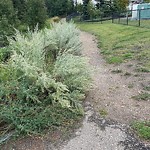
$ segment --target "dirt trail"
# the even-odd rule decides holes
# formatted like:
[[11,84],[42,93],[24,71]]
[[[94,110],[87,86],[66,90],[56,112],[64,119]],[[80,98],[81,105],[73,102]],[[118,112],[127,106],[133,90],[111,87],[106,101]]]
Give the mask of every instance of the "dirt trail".
[[[138,94],[141,87],[136,85],[133,89],[129,90],[128,85],[131,81],[134,82],[140,81],[140,78],[135,78],[133,77],[129,79],[124,77],[120,76],[120,74],[113,74],[111,69],[116,69],[116,66],[106,64],[99,52],[100,51],[97,47],[97,43],[96,38],[92,35],[85,32],[81,32],[81,40],[83,44],[83,48],[82,55],[89,58],[89,66],[92,71],[92,77],[93,81],[92,88],[89,93],[87,97],[86,102],[87,103],[85,108],[86,112],[85,118],[83,122],[83,126],[79,129],[77,131],[75,135],[72,139],[60,146],[59,150],[150,150],[150,147],[146,146],[138,141],[128,130],[128,124],[132,121],[136,119],[149,119],[150,109],[148,102],[140,102],[136,101],[131,98],[134,94]],[[103,112],[107,115],[105,119],[99,114]]]
[[[108,118],[118,121],[122,123],[129,123],[134,120],[138,119],[139,120],[150,120],[150,103],[147,101],[137,101],[131,98],[135,95],[138,95],[140,92],[140,84],[141,80],[144,80],[142,76],[137,77],[135,76],[126,77],[125,75],[115,74],[110,71],[117,69],[117,67],[123,68],[121,69],[124,70],[128,70],[127,66],[126,68],[122,65],[116,67],[112,65],[106,64],[103,58],[100,54],[100,50],[97,48],[97,44],[96,39],[93,35],[90,34],[85,32],[81,32],[81,40],[83,44],[83,55],[89,58],[90,60],[90,67],[93,69],[92,73],[93,85],[92,89],[89,93],[87,99],[94,105],[97,110],[101,112],[101,111],[106,113]],[[129,84],[134,84],[134,88],[128,88]],[[150,76],[147,76],[146,80],[150,80]]]

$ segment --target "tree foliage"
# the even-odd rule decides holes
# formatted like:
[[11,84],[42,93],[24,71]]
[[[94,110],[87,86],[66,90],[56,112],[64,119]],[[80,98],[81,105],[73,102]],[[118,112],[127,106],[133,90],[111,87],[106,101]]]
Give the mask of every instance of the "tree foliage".
[[88,8],[87,7],[90,0],[83,0],[83,19],[85,20],[89,19],[90,15],[89,17]]
[[12,35],[13,31],[13,26],[15,25],[16,21],[15,10],[14,12],[13,4],[11,0],[1,0],[0,3],[0,47],[5,46],[7,43],[6,36]]
[[118,11],[122,11],[126,10],[127,6],[129,2],[128,0],[114,0],[113,5],[114,9]]
[[14,9],[18,19],[21,21],[25,21],[26,17],[27,8],[26,1],[26,0],[12,0]]
[[58,0],[45,0],[46,5],[48,14],[50,17],[56,16],[60,16],[67,15],[69,13],[73,12],[74,8],[74,1],[72,0],[60,0],[62,1]]
[[27,23],[31,29],[34,29],[37,24],[38,24],[39,29],[43,28],[47,17],[47,14],[45,5],[45,1],[43,0],[28,0],[27,3]]
[[150,0],[144,0],[145,3],[150,3]]

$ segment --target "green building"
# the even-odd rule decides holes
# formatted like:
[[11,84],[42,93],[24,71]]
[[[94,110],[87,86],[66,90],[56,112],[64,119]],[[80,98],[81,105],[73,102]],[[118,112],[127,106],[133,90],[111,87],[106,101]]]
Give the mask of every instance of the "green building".
[[140,19],[138,18],[143,19],[150,19],[150,3],[143,3],[141,4],[137,4],[133,5],[132,14],[132,19]]

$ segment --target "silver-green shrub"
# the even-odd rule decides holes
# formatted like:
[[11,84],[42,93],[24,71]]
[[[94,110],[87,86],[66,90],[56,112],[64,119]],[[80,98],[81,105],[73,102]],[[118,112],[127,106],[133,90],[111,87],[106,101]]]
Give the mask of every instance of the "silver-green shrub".
[[[57,49],[54,49],[57,51],[58,55],[60,55],[64,53],[64,52],[71,53],[77,55],[79,55],[81,51],[81,43],[79,39],[79,31],[76,27],[71,21],[70,23],[64,22],[58,22],[60,23],[56,23],[52,24],[52,29],[50,33],[50,36],[52,36],[54,41],[55,43],[56,41]],[[48,35],[48,32],[47,33]]]
[[66,127],[66,123],[73,123],[73,120],[78,118],[78,115],[83,113],[82,101],[85,97],[85,91],[87,91],[89,87],[90,78],[87,64],[87,60],[79,55],[81,50],[81,44],[79,40],[79,33],[74,24],[62,22],[63,23],[54,24],[52,30],[46,29],[39,32],[37,28],[35,31],[29,31],[24,35],[17,31],[15,36],[9,40],[9,49],[11,57],[6,59],[0,63],[0,121],[2,126],[4,123],[4,133],[14,130],[16,135],[25,134],[40,134],[46,128],[57,128],[60,126]]
[[[81,51],[81,43],[79,39],[79,32],[73,23],[61,22],[57,24],[53,24],[53,28],[51,30],[47,29],[39,32],[36,28],[34,32],[30,31],[26,35],[22,35],[20,32],[16,31],[16,36],[9,40],[11,49],[13,53],[10,60],[9,64],[14,70],[18,70],[22,72],[22,76],[30,78],[34,86],[40,87],[40,92],[43,93],[47,91],[49,96],[52,103],[59,102],[62,106],[67,107],[78,107],[77,104],[79,99],[83,99],[85,90],[88,90],[89,80],[90,82],[89,72],[87,69],[87,60],[79,55]],[[51,63],[47,61],[47,54],[51,60],[52,55],[56,55],[54,60]],[[36,95],[36,101],[41,103],[41,100]],[[20,76],[16,76],[16,78],[20,78]]]
[[87,91],[87,90],[89,86],[90,81],[89,70],[87,68],[87,59],[83,57],[79,56],[77,56],[70,54],[64,54],[60,56],[59,56],[56,61],[54,67],[53,74],[55,78],[61,82],[69,87],[69,89],[74,90],[78,90],[83,92]]

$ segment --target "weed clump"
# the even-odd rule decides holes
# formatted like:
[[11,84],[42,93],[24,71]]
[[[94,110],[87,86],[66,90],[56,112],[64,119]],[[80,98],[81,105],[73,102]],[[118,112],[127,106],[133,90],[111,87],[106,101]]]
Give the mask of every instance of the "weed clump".
[[132,128],[134,129],[138,136],[147,140],[150,140],[150,122],[135,122],[132,124]]
[[140,101],[141,100],[147,101],[150,100],[150,94],[146,92],[144,92],[136,96],[131,97],[133,98]]

